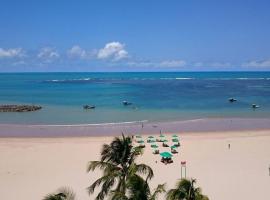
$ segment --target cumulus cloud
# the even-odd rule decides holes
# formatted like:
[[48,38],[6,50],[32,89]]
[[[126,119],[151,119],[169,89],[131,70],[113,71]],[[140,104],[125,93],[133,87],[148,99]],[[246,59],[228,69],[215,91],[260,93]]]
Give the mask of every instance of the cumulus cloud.
[[100,59],[111,59],[115,61],[121,60],[128,57],[128,53],[125,49],[125,45],[120,43],[121,42],[109,42],[111,43],[107,43],[104,48],[100,49],[97,54],[97,58]]
[[73,57],[82,58],[86,58],[87,56],[87,55],[86,51],[79,46],[78,45],[74,45],[72,48],[67,51],[68,55],[68,56]]
[[269,68],[270,66],[270,59],[266,60],[260,61],[253,61],[247,62],[242,64],[242,67],[255,68]]
[[22,48],[14,48],[6,49],[0,48],[0,58],[8,58],[23,57],[25,55],[24,52]]
[[51,62],[56,59],[60,57],[59,53],[53,48],[49,47],[45,47],[43,48],[39,51],[39,52],[37,56],[38,58],[44,60],[46,62]]

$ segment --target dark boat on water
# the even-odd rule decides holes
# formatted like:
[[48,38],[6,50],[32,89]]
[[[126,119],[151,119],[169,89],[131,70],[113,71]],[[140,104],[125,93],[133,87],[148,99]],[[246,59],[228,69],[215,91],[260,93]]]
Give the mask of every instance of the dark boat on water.
[[252,108],[255,109],[261,107],[259,105],[253,104],[252,103]]
[[93,105],[84,105],[83,108],[86,109],[95,109],[95,106]]
[[122,102],[124,106],[131,105],[132,105],[132,103],[127,101],[124,101]]
[[238,100],[234,98],[229,98],[229,101],[232,102],[236,102]]

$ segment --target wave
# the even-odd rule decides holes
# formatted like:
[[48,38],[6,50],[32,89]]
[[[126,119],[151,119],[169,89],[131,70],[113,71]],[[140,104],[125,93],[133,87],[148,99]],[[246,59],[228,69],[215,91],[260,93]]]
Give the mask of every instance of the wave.
[[[31,127],[42,127],[40,126],[45,127],[74,127],[91,126],[112,126],[119,125],[136,124],[146,123],[149,121],[147,120],[141,120],[139,121],[134,121],[118,122],[112,122],[104,123],[82,124],[44,124],[46,125],[40,124],[33,124],[29,125],[29,124],[26,126]],[[12,125],[10,124],[5,124],[8,125]],[[20,126],[22,125],[18,125],[16,126]]]
[[241,77],[237,78],[203,78],[201,79],[208,80],[270,80],[270,78],[254,78],[244,77]]
[[130,78],[87,78],[69,79],[58,79],[46,80],[42,82],[57,83],[70,83],[75,82],[73,83],[79,82],[77,83],[84,82],[91,82],[95,81],[99,82],[118,81],[146,81],[165,80],[208,80],[220,80],[224,81],[237,80],[244,80],[242,81],[249,80],[270,80],[270,77],[263,78],[263,77],[254,78],[244,77],[231,78],[227,77],[217,78],[207,78],[183,77],[167,77],[147,78],[137,77],[134,77]]
[[43,82],[74,82],[89,81],[94,79],[91,78],[83,78],[79,79],[60,79],[46,80]]

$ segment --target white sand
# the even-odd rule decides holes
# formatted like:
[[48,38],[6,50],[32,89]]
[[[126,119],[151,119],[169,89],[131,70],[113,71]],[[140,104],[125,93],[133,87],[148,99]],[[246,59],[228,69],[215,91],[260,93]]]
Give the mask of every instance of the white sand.
[[[242,200],[266,199],[270,199],[270,178],[269,174],[270,156],[270,131],[201,133],[190,134],[184,134],[180,135],[181,141],[180,154],[174,156],[174,164],[166,165],[160,162],[160,156],[152,154],[148,143],[144,155],[138,160],[150,165],[154,170],[155,176],[151,183],[153,188],[159,183],[167,182],[167,188],[173,187],[177,179],[180,178],[180,161],[183,160],[187,161],[187,176],[197,178],[198,185],[202,187],[203,193],[207,194],[212,200],[244,199]],[[99,159],[99,153],[103,143],[110,143],[111,137],[82,137],[78,138],[0,138],[0,200],[36,200],[41,199],[46,194],[62,186],[71,186],[76,193],[79,200],[88,199],[94,199],[94,196],[88,196],[86,189],[100,174],[98,171],[90,174],[86,174],[86,166],[88,161]],[[228,143],[231,143],[231,149],[228,149]]]

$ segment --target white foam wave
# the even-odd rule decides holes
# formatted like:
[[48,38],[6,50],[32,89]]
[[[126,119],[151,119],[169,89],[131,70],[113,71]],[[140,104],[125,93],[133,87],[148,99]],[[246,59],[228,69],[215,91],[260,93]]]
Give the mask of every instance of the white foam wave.
[[73,127],[90,126],[101,126],[118,125],[135,124],[139,124],[148,122],[148,120],[142,120],[140,121],[135,121],[119,122],[114,122],[104,123],[88,124],[56,124],[40,125],[42,124],[38,125],[26,125],[29,127],[37,127],[41,126],[48,127]]

